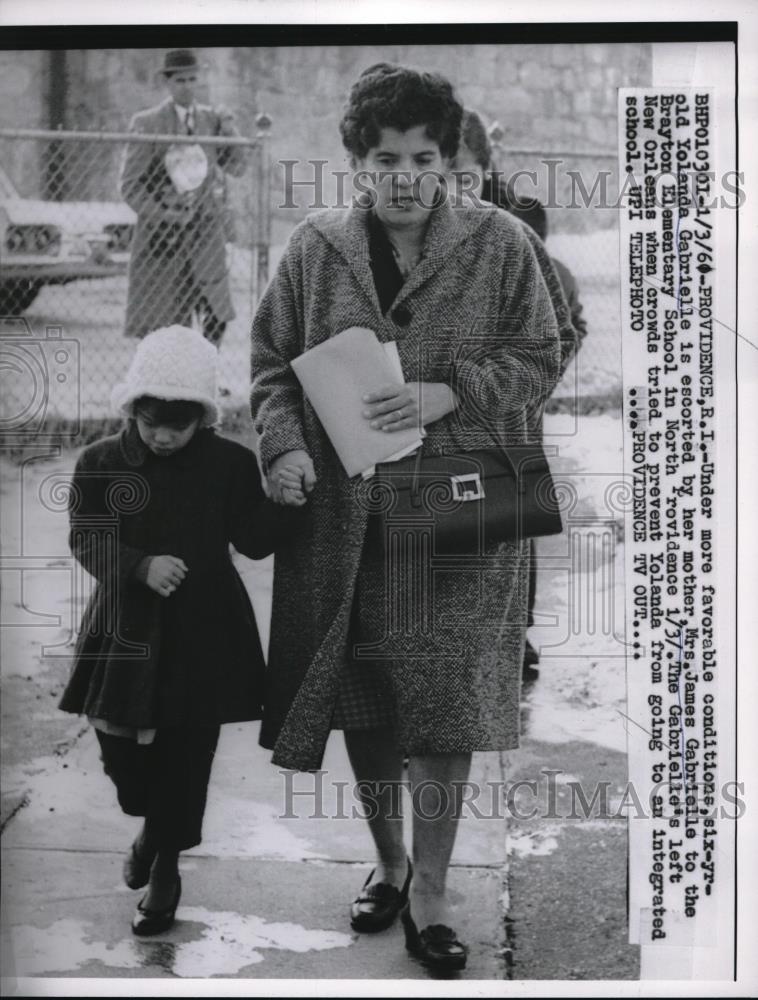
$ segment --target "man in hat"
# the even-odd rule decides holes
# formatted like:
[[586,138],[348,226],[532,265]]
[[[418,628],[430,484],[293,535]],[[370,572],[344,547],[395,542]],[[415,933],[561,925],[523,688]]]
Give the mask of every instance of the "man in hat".
[[[227,223],[225,173],[240,177],[246,166],[245,147],[142,141],[128,143],[120,178],[121,194],[138,215],[130,261],[125,335],[140,337],[155,329],[175,324],[191,325],[194,315],[198,320],[206,337],[218,345],[229,320],[234,317],[226,261]],[[231,112],[197,103],[195,96],[200,66],[194,51],[183,49],[167,52],[160,73],[170,94],[161,104],[134,115],[129,130],[139,134],[190,136],[238,136]]]

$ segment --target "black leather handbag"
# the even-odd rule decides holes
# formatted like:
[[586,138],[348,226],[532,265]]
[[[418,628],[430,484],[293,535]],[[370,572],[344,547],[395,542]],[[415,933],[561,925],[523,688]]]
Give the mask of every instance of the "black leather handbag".
[[541,444],[527,444],[445,455],[425,455],[421,447],[415,455],[399,461],[379,464],[369,489],[383,517],[386,540],[392,532],[423,532],[431,537],[434,554],[461,553],[479,554],[494,544],[512,540],[561,533],[562,523],[549,466]]

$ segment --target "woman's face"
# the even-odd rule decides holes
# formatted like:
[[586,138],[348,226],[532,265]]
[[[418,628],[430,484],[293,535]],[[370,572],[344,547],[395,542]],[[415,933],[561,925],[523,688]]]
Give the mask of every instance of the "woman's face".
[[461,143],[455,158],[451,174],[452,182],[452,194],[454,194],[454,204],[470,204],[476,199],[480,199],[484,181],[484,170],[472,153],[465,144]]
[[367,152],[367,156],[357,162],[358,172],[365,171],[366,175],[358,178],[362,189],[373,191],[377,214],[383,223],[392,227],[413,226],[425,221],[434,206],[441,175],[448,166],[436,142],[428,137],[425,125],[418,125],[404,132],[388,127],[382,129],[378,144]]

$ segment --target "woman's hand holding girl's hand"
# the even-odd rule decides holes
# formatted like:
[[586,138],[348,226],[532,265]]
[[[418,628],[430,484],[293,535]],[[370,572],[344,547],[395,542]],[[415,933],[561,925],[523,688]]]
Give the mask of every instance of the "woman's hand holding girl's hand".
[[188,571],[186,564],[180,558],[167,555],[159,555],[151,558],[147,569],[146,584],[157,593],[164,597],[170,596],[182,582]]
[[411,382],[398,385],[388,385],[376,392],[363,397],[363,403],[368,404],[362,414],[370,423],[371,427],[389,432],[412,428],[417,428],[435,422],[454,410],[458,404],[457,396],[446,383]]
[[269,467],[267,479],[270,496],[276,503],[293,506],[301,506],[307,502],[307,494],[311,492],[316,482],[315,472],[312,461],[308,453],[302,450],[296,450],[279,455]]

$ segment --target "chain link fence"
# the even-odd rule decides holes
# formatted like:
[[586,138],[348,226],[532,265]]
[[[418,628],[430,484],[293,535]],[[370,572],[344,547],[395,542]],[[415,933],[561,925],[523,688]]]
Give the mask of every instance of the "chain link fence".
[[3,426],[34,419],[29,400],[45,395],[46,420],[100,418],[110,414],[110,391],[130,361],[138,337],[158,327],[174,323],[193,325],[219,345],[221,392],[235,402],[247,399],[249,380],[247,364],[249,331],[255,305],[267,283],[271,218],[266,129],[254,138],[10,130],[0,130],[0,315],[3,328]]
[[[0,130],[0,313],[3,336],[3,430],[28,420],[36,427],[36,407],[43,398],[46,420],[100,419],[110,414],[110,390],[129,364],[137,336],[172,321],[195,326],[220,345],[221,388],[230,406],[245,405],[249,388],[248,341],[253,310],[284,247],[271,245],[272,207],[276,201],[267,149],[267,118],[255,138]],[[503,149],[495,144],[495,167],[526,196],[537,196],[547,207],[547,250],[570,269],[576,281],[588,332],[582,348],[554,393],[552,405],[617,407],[621,385],[616,156],[606,151],[571,152]],[[299,220],[285,212],[292,227]]]

